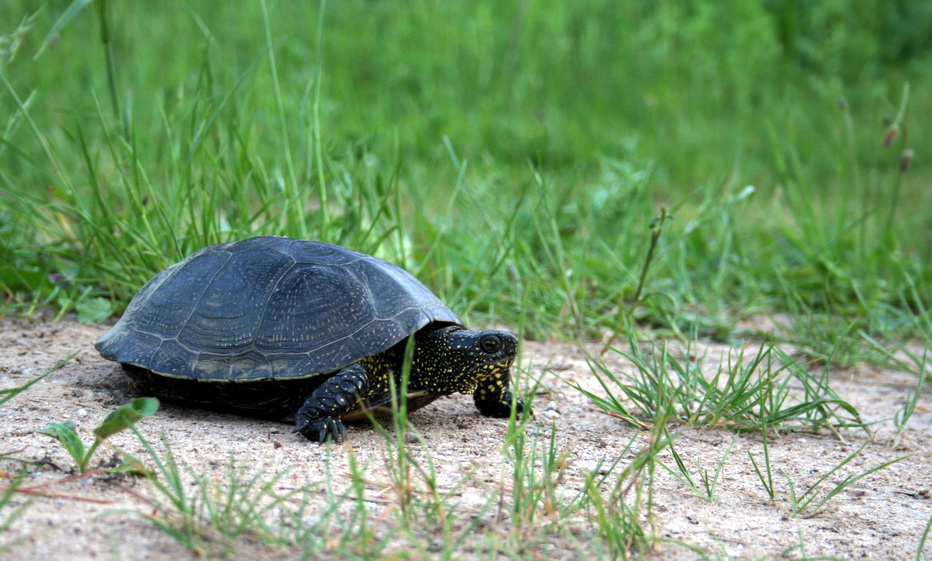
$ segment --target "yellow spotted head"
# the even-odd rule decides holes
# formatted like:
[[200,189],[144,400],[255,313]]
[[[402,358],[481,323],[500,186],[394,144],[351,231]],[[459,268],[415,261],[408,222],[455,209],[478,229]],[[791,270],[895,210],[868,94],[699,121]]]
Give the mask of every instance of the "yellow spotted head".
[[497,330],[474,331],[458,326],[448,326],[435,329],[423,330],[416,335],[410,385],[412,389],[421,389],[442,394],[463,393],[472,394],[481,382],[505,376],[506,381],[508,372],[516,358],[518,339],[509,332]]

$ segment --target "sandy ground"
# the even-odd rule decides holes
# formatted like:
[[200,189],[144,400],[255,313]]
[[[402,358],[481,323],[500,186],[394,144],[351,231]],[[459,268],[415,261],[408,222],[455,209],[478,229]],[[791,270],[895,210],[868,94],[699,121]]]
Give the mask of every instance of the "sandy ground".
[[[659,470],[655,492],[656,534],[700,546],[714,559],[803,558],[796,546],[803,540],[806,555],[859,559],[914,559],[922,530],[932,514],[932,404],[927,391],[905,434],[895,443],[891,419],[916,381],[909,375],[864,367],[833,373],[833,388],[875,422],[875,437],[862,455],[830,479],[831,483],[907,454],[910,458],[866,477],[835,497],[823,513],[809,518],[789,516],[785,504],[769,502],[748,458],[747,450],[762,458],[760,435],[741,435],[725,466],[714,503],[702,500],[670,475]],[[109,411],[136,396],[119,367],[98,357],[92,345],[107,327],[4,318],[0,322],[0,388],[23,384],[76,350],[80,354],[60,370],[0,408],[0,454],[42,463],[27,474],[25,486],[65,479],[73,474],[73,463],[58,443],[36,432],[50,422],[75,421],[84,440]],[[47,496],[16,495],[8,509],[27,500],[33,501],[0,540],[0,546],[18,540],[0,559],[186,559],[199,558],[136,513],[152,509],[138,498],[148,486],[141,477],[97,475],[46,487]],[[140,423],[139,428],[152,442],[166,434],[179,461],[222,483],[232,456],[242,465],[277,470],[293,468],[282,485],[297,485],[325,478],[323,449],[292,434],[287,425],[164,404],[157,415]],[[526,342],[521,360],[522,375],[540,381],[541,391],[534,400],[538,426],[547,432],[555,424],[560,448],[568,454],[564,488],[573,489],[601,462],[629,462],[632,454],[623,448],[638,432],[615,419],[598,412],[567,380],[598,390],[598,386],[579,349],[565,343]],[[506,422],[479,417],[468,396],[453,396],[411,415],[411,423],[423,436],[437,462],[441,487],[451,488],[472,469],[474,480],[493,486],[512,473],[501,451]],[[864,433],[844,436],[795,432],[771,441],[771,461],[801,487],[812,483],[865,442]],[[347,482],[349,450],[368,463],[372,481],[384,480],[385,441],[369,424],[351,425],[347,445],[334,448],[331,469],[338,482]],[[732,440],[732,433],[711,429],[690,429],[682,432],[676,446],[688,466],[713,470]],[[587,545],[556,541],[527,552],[530,558],[572,558]],[[471,503],[482,506],[489,487],[468,484],[455,491],[467,512]],[[659,545],[653,556],[658,559],[693,559],[699,555],[671,545]],[[112,441],[133,454],[146,455],[132,435],[117,435]],[[0,461],[0,470],[12,473],[19,469],[16,462]],[[777,488],[785,493],[785,478],[777,471]],[[708,347],[710,356],[719,356],[726,347]],[[615,356],[614,369],[631,369]],[[385,503],[373,502],[374,518]],[[932,558],[932,538],[923,555]],[[274,558],[288,558],[287,552],[275,552]],[[99,459],[108,460],[112,453],[104,450]]]

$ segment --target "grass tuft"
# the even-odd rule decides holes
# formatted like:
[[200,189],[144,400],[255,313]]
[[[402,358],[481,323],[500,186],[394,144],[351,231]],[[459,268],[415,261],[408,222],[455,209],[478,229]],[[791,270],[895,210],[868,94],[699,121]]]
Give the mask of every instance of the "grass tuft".
[[749,345],[735,351],[729,348],[726,354],[713,362],[718,365],[710,376],[704,367],[708,351],[698,354],[698,342],[690,340],[679,359],[671,350],[671,345],[648,342],[645,349],[632,332],[628,341],[628,351],[615,350],[618,355],[634,365],[634,373],[617,372],[607,367],[600,357],[588,356],[589,364],[605,395],[597,394],[578,385],[573,385],[606,413],[619,418],[634,426],[645,427],[670,410],[673,419],[687,426],[712,426],[737,431],[806,429],[810,430],[867,428],[856,408],[839,397],[829,384],[827,366],[819,376],[814,376],[797,360],[791,359],[772,342],[760,344],[756,352],[748,355]]

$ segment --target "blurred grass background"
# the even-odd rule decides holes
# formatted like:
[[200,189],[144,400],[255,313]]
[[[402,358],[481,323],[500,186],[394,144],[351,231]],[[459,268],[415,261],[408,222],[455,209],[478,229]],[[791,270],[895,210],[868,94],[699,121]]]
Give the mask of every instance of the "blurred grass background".
[[260,234],[316,238],[373,252],[407,266],[471,321],[508,323],[533,336],[592,337],[622,329],[644,268],[653,221],[663,208],[669,210],[634,318],[642,325],[727,339],[741,320],[767,313],[790,317],[794,337],[816,355],[834,356],[842,340],[855,360],[863,333],[929,337],[932,228],[928,119],[932,112],[932,3],[921,1],[554,1],[403,2],[387,0],[220,2],[7,1],[0,5],[0,274],[5,310],[28,313],[44,306],[97,322],[120,310],[145,279],[202,245]]

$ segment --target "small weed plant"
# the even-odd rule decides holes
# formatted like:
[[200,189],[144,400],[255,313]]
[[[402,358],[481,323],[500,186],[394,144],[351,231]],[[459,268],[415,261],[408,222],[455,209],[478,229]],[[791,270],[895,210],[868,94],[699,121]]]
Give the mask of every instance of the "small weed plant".
[[[58,440],[75,461],[78,471],[82,473],[87,472],[91,460],[99,445],[115,434],[132,428],[135,423],[156,413],[160,404],[156,398],[143,397],[135,399],[129,403],[119,407],[110,413],[99,426],[92,431],[96,439],[88,446],[83,442],[76,432],[76,428],[74,422],[52,423],[46,426],[42,433]],[[123,468],[132,467],[131,464],[124,464]]]

